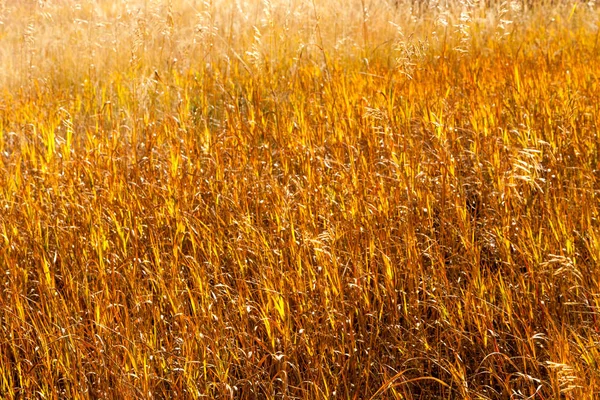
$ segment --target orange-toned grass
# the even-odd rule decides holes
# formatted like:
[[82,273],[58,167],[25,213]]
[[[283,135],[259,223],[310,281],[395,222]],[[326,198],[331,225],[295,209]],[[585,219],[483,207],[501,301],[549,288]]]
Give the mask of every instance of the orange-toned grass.
[[4,398],[343,398],[594,399],[600,395],[600,315],[599,143],[598,13],[593,3],[498,4],[446,3],[342,2],[90,1],[3,2],[0,8],[0,308],[0,396]]

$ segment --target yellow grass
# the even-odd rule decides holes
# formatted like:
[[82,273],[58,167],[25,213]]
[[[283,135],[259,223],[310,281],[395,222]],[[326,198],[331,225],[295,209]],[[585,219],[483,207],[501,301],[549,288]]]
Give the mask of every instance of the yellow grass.
[[416,2],[372,0],[107,1],[4,1],[0,10],[0,398],[18,398],[459,399],[595,399],[600,396],[600,226],[599,219],[600,161],[600,82],[599,13],[594,3],[576,2]]

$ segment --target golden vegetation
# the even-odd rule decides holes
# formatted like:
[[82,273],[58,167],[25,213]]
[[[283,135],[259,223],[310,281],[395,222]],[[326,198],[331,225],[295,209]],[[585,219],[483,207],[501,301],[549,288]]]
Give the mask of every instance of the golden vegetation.
[[0,2],[0,366],[1,398],[102,398],[517,399],[591,399],[600,397],[600,240],[598,192],[600,188],[598,12],[594,3],[548,3],[533,7],[523,3],[435,2],[416,4],[380,0],[276,1],[5,1]]

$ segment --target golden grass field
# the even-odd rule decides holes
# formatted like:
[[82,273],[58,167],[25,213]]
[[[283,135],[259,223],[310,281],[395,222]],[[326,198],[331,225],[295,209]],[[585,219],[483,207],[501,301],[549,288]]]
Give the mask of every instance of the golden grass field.
[[196,399],[600,399],[600,149],[598,130],[600,122],[600,10],[594,2],[499,2],[457,1],[313,0],[33,1],[3,0],[0,9],[0,398],[13,399]]

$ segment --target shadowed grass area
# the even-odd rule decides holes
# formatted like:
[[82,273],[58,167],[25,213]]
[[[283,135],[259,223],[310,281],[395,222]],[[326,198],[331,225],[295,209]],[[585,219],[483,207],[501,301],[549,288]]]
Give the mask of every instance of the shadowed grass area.
[[598,12],[594,3],[557,2],[540,4],[459,2],[399,3],[380,1],[60,1],[0,1],[0,396],[4,398],[72,398],[543,399],[594,399],[600,395],[600,227],[598,222],[600,181]]

